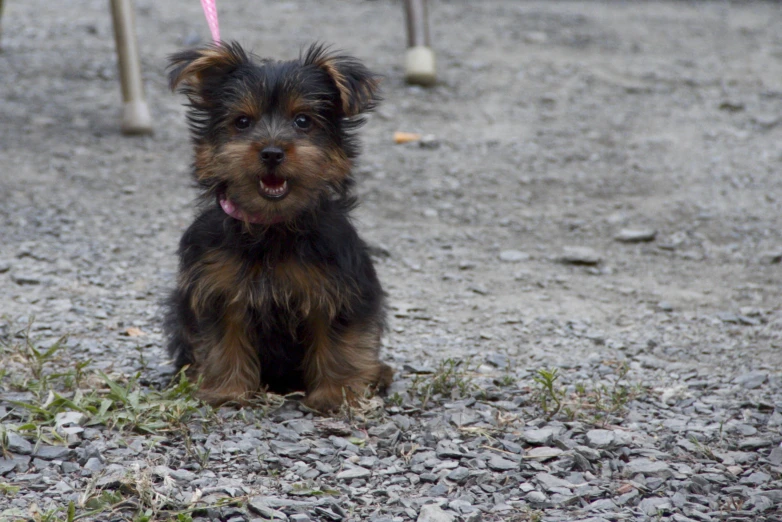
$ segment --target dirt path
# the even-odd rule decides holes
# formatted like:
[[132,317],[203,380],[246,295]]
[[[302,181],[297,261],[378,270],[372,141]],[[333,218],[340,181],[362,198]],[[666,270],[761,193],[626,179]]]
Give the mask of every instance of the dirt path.
[[[775,3],[679,2],[586,2],[438,1],[431,7],[441,84],[429,90],[403,85],[401,64],[404,39],[401,3],[390,1],[301,2],[221,2],[222,34],[266,56],[292,58],[313,39],[334,43],[385,75],[383,104],[364,129],[364,152],[357,174],[361,206],[357,216],[362,234],[389,254],[376,260],[394,312],[384,353],[401,374],[394,391],[408,391],[414,368],[435,367],[446,358],[469,359],[487,376],[501,372],[529,393],[534,369],[558,367],[564,384],[614,382],[616,364],[628,367],[627,380],[644,386],[664,404],[722,395],[726,402],[710,413],[717,422],[747,421],[747,409],[763,413],[753,428],[778,446],[782,401],[782,34],[782,12]],[[194,193],[188,185],[189,146],[180,99],[166,91],[166,55],[209,35],[197,2],[136,0],[145,81],[156,124],[155,137],[127,138],[118,135],[119,92],[108,9],[102,1],[48,2],[37,0],[7,2],[0,62],[0,333],[8,339],[34,316],[32,332],[44,344],[67,334],[70,353],[120,375],[141,370],[154,382],[165,360],[161,345],[159,300],[173,283],[177,239],[191,218]],[[516,514],[540,508],[553,520],[575,505],[535,504],[523,489],[504,496]],[[764,469],[770,480],[752,487],[782,490],[780,462],[767,464],[765,448],[741,473]],[[432,135],[426,146],[393,144],[391,136],[397,129]],[[587,265],[561,262],[570,247],[586,247],[600,261]],[[617,241],[622,231],[650,234],[649,242]],[[11,500],[0,495],[0,506],[26,507],[33,497]],[[391,513],[405,520],[417,514],[420,506],[405,506]],[[747,375],[765,375],[757,386],[745,386]],[[487,509],[483,520],[509,518]],[[140,337],[126,335],[129,326],[143,331]],[[9,409],[0,402],[0,421]]]

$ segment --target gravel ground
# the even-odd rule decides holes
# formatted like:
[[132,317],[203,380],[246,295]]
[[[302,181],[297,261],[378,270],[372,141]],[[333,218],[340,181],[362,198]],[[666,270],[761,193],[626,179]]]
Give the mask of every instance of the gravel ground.
[[[774,521],[782,520],[782,82],[782,12],[776,3],[434,1],[431,7],[441,83],[428,90],[403,85],[401,64],[404,37],[401,4],[395,1],[221,2],[221,32],[264,55],[289,59],[313,39],[334,43],[385,75],[385,102],[363,131],[365,150],[358,172],[360,232],[376,246],[378,271],[389,295],[392,314],[383,356],[398,372],[390,394],[330,419],[307,412],[295,400],[270,397],[255,409],[211,411],[191,400],[187,384],[160,392],[172,373],[162,347],[160,301],[174,281],[176,241],[192,217],[194,192],[188,184],[190,153],[181,100],[166,91],[165,56],[208,36],[198,2],[136,0],[146,87],[156,121],[155,137],[127,138],[118,134],[119,91],[106,1],[7,1],[0,66],[0,451],[0,520],[79,520],[318,521]],[[397,130],[423,133],[423,142],[394,146],[391,136]]]

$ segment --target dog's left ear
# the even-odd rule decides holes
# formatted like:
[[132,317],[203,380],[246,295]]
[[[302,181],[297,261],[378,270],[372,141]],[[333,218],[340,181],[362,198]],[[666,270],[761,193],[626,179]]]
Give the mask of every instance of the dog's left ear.
[[379,76],[373,73],[354,57],[331,53],[324,45],[314,44],[308,50],[302,59],[303,66],[312,65],[320,68],[327,73],[335,85],[339,94],[341,109],[344,116],[349,118],[373,109],[380,100],[379,91]]
[[188,96],[190,101],[199,105],[209,106],[220,96],[219,89],[220,84],[226,80],[231,73],[240,67],[251,63],[248,55],[237,42],[209,44],[199,48],[187,50],[169,56],[169,85],[172,90],[176,90]]

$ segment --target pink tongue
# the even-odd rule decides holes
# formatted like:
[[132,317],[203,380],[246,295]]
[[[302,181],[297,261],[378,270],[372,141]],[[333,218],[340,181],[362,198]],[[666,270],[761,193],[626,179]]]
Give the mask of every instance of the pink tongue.
[[269,225],[282,222],[282,218],[278,216],[274,216],[271,220],[265,220],[258,214],[253,214],[247,215],[225,196],[221,196],[219,200],[221,207],[226,214],[237,220],[243,221],[245,220],[251,223],[258,224],[264,224]]
[[244,215],[227,197],[223,196],[224,197],[220,197],[220,203],[221,207],[226,214],[238,220],[244,220]]

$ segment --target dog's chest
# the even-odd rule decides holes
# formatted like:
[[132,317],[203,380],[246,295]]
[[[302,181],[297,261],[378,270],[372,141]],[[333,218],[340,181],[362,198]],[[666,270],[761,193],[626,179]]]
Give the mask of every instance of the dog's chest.
[[190,280],[196,302],[221,302],[227,305],[250,309],[263,313],[272,309],[281,310],[300,317],[319,312],[333,319],[347,295],[347,290],[339,286],[334,273],[326,267],[291,258],[274,261],[250,262],[239,257],[213,252],[200,260],[192,269],[185,272],[184,277]]

